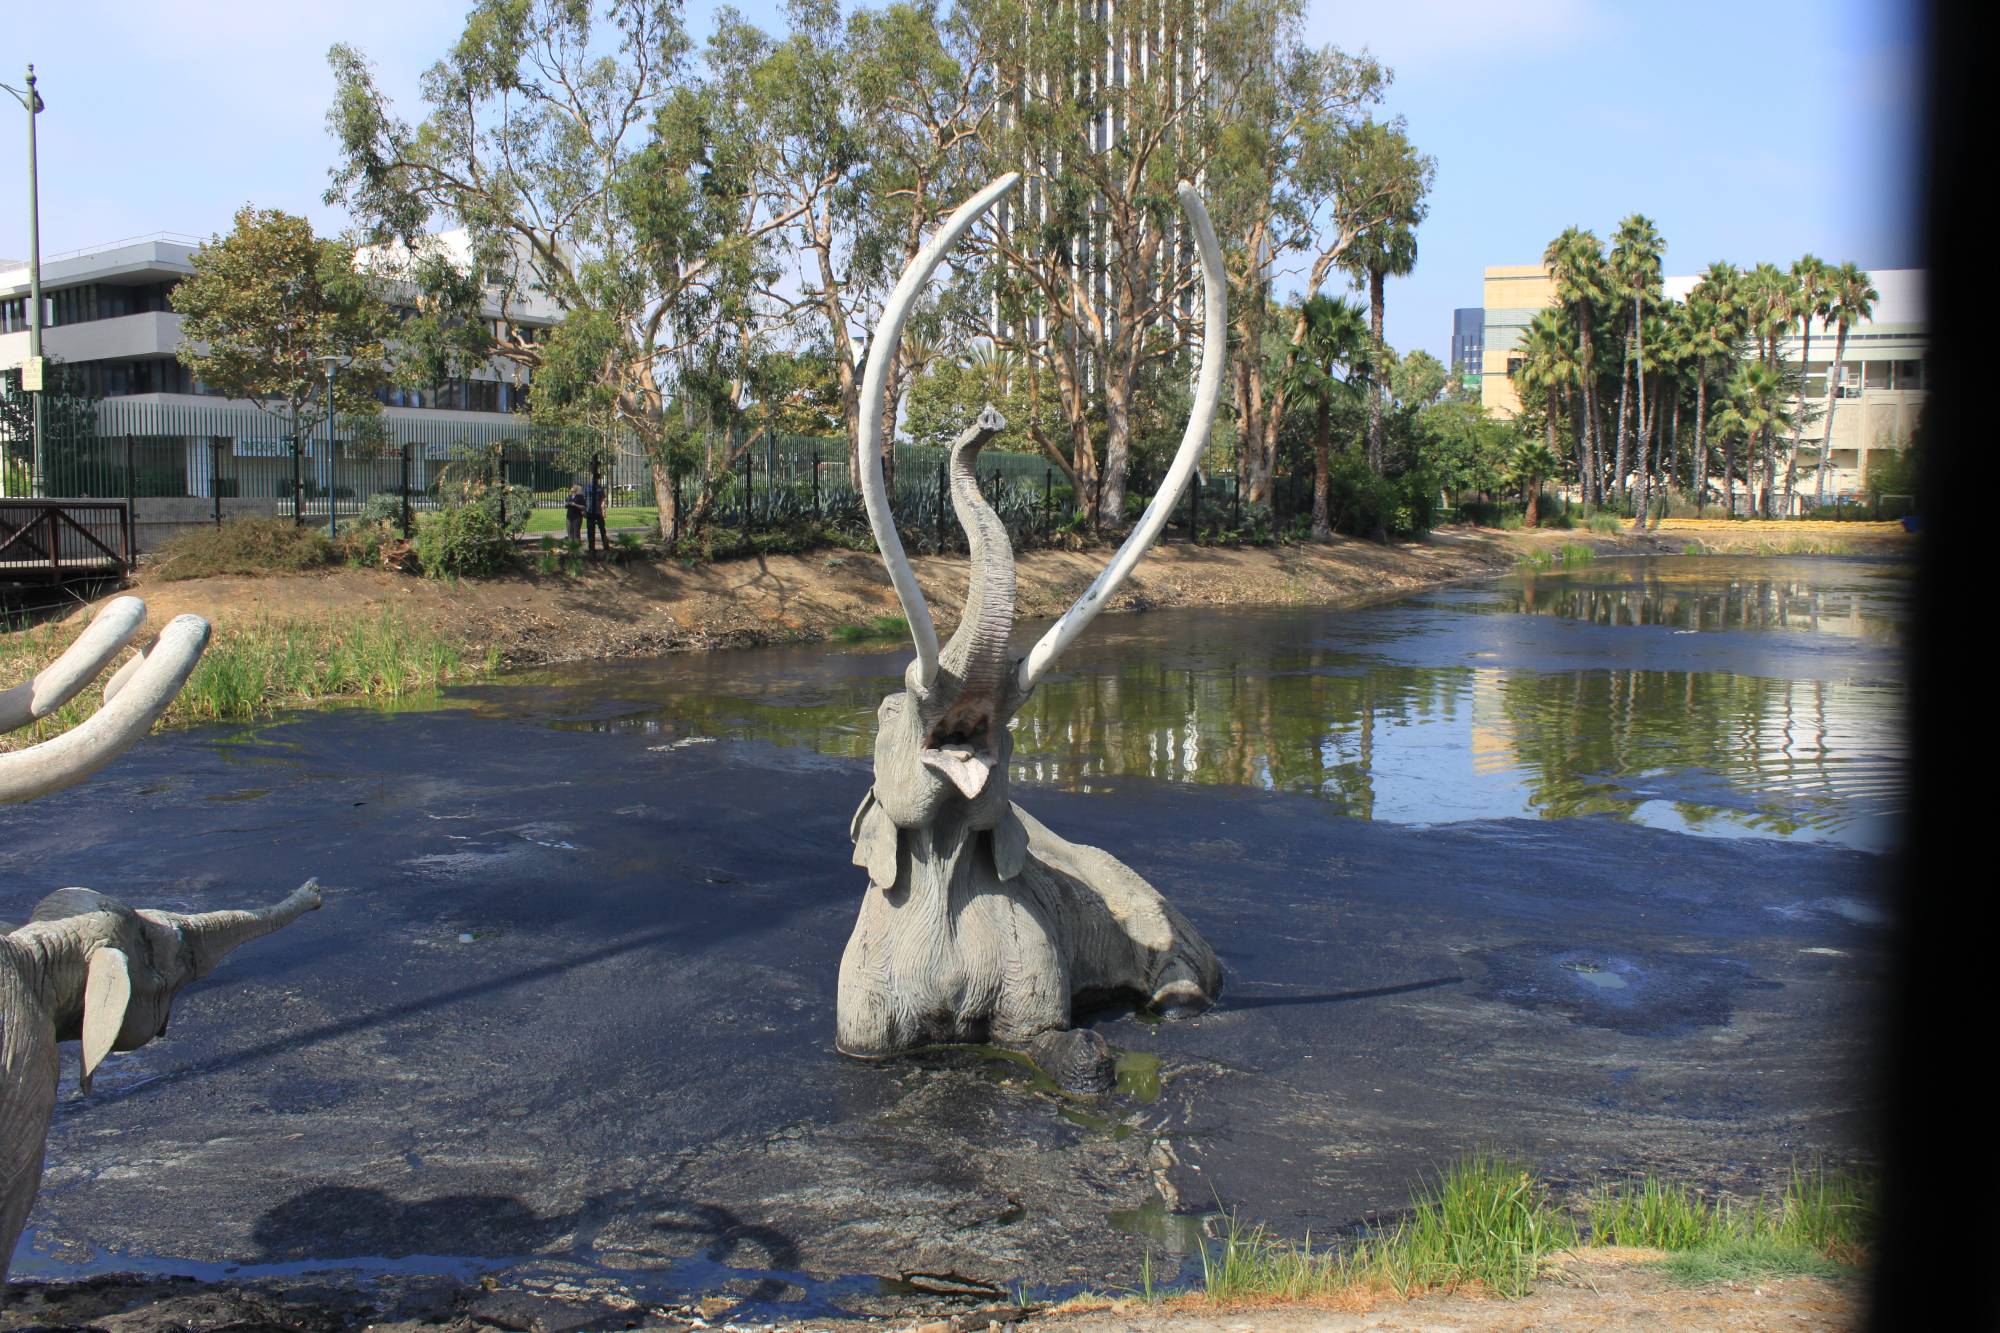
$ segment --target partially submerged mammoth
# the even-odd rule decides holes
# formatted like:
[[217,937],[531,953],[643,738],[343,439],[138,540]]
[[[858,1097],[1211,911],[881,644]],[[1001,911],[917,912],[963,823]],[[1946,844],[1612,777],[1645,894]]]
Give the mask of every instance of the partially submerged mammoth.
[[879,705],[872,788],[853,819],[854,861],[868,870],[870,885],[842,959],[837,1001],[837,1047],[851,1056],[880,1057],[934,1043],[989,1041],[1028,1048],[1063,1081],[1086,1086],[1104,1081],[1089,1055],[1095,1035],[1065,1034],[1078,1001],[1125,998],[1170,1016],[1201,1011],[1221,992],[1221,971],[1214,953],[1188,921],[1140,876],[1106,852],[1063,840],[1010,802],[1010,722],[1058,655],[1100,611],[1162,529],[1206,442],[1221,386],[1226,340],[1225,285],[1218,246],[1200,196],[1184,183],[1179,194],[1201,256],[1205,296],[1203,352],[1194,406],[1180,449],[1155,499],[1104,572],[1023,659],[1009,652],[1015,613],[1014,558],[1005,528],[980,493],[974,465],[978,451],[1005,423],[990,407],[950,451],[951,499],[970,546],[971,576],[962,620],[943,649],[889,514],[879,459],[884,372],[912,303],[949,246],[1020,177],[1009,174],[960,207],[912,264],[889,299],[865,372],[860,413],[863,489],[873,532],[911,628],[916,653],[901,689]]
[[[320,906],[318,887],[310,881],[274,906],[256,911],[175,912],[132,908],[87,888],[63,888],[41,900],[28,923],[17,928],[0,925],[0,1281],[4,1279],[41,1178],[47,1133],[57,1094],[57,1043],[71,1039],[82,1043],[80,1086],[85,1093],[107,1053],[136,1049],[166,1031],[172,1000],[183,986],[211,972],[231,950]],[[105,764],[146,732],[184,684],[208,642],[209,625],[195,616],[175,618],[150,650],[133,658],[105,683],[103,708],[79,726],[39,745],[0,755],[0,801],[21,801],[69,786]],[[22,685],[0,692],[0,734],[47,715],[79,693],[123,648],[145,619],[144,603],[125,596],[109,603],[58,661]]]

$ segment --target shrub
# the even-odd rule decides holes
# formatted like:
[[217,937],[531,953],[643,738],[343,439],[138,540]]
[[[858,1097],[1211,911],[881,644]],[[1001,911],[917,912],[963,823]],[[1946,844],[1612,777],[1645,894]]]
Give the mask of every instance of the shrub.
[[164,580],[181,580],[221,574],[245,574],[296,573],[337,563],[341,556],[319,526],[300,526],[288,519],[242,518],[185,530],[163,543],[154,570]]
[[476,577],[501,573],[512,560],[511,543],[494,510],[475,504],[442,509],[425,516],[416,528],[413,540],[417,561],[425,577]]

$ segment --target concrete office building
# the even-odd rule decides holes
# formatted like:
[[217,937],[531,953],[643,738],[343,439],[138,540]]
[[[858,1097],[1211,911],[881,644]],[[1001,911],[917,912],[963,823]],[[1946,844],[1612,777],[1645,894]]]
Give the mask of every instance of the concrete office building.
[[[176,358],[182,322],[169,303],[173,286],[190,272],[198,238],[162,233],[46,257],[42,266],[44,355],[75,377],[124,423],[145,422],[144,447],[155,471],[171,456],[185,469],[183,499],[207,513],[204,497],[227,498],[230,511],[268,512],[291,485],[291,443],[280,422],[246,401],[221,398],[195,380]],[[424,475],[454,435],[489,439],[511,427],[524,431],[528,381],[520,367],[493,360],[465,378],[421,389],[388,388],[380,395],[389,439],[421,441],[415,484],[424,485]],[[0,267],[0,373],[17,372],[27,359],[29,277],[25,263]],[[529,340],[561,316],[546,298],[531,294],[502,308],[495,293],[483,312],[500,334],[502,323]],[[447,255],[463,263],[470,257],[466,233],[452,230],[434,238]],[[363,251],[363,262],[394,266],[395,256],[387,251]],[[213,478],[218,465],[224,467],[231,483],[216,496]],[[148,499],[148,512],[165,513],[172,505]],[[177,433],[175,422],[189,423],[189,433]],[[16,457],[26,447],[14,441]]]
[[[1844,360],[1837,372],[1840,402],[1834,418],[1828,484],[1830,492],[1850,497],[1860,494],[1872,456],[1906,448],[1913,438],[1925,398],[1925,358],[1928,338],[1925,309],[1925,271],[1913,269],[1871,270],[1870,279],[1879,294],[1870,319],[1856,323],[1849,332]],[[1491,266],[1484,270],[1483,341],[1479,382],[1482,403],[1499,416],[1512,416],[1520,407],[1511,374],[1519,364],[1526,327],[1537,312],[1555,303],[1554,282],[1542,264]],[[1809,500],[1826,428],[1822,411],[1837,337],[1815,318],[1811,328],[1810,358],[1805,364],[1805,397],[1813,418],[1805,424],[1798,464],[1805,499]],[[1796,367],[1806,349],[1802,327],[1780,340],[1780,357]],[[1663,290],[1670,299],[1683,301],[1698,281],[1697,275],[1665,277]]]

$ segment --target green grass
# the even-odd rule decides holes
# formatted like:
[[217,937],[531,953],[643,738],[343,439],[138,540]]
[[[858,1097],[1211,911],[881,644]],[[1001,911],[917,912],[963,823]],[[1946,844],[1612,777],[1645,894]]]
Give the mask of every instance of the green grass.
[[[613,507],[606,510],[606,523],[609,528],[644,526],[650,529],[657,529],[659,511],[652,507]],[[560,507],[551,508],[539,507],[532,511],[524,532],[531,534],[558,534],[566,531],[566,510]]]
[[1873,1178],[1863,1173],[1815,1167],[1794,1168],[1775,1207],[1756,1202],[1744,1208],[1702,1199],[1684,1186],[1666,1184],[1650,1176],[1632,1188],[1599,1190],[1589,1202],[1590,1232],[1593,1243],[1638,1246],[1671,1252],[1662,1267],[1677,1280],[1693,1283],[1794,1274],[1837,1276],[1861,1262],[1870,1244],[1875,1223]]
[[1617,535],[1621,530],[1623,525],[1617,515],[1602,512],[1592,514],[1588,520],[1588,528],[1592,533],[1602,535]]
[[832,636],[845,642],[862,642],[883,639],[899,638],[908,632],[908,623],[903,617],[894,615],[875,616],[867,625],[845,624],[835,627]]
[[[1351,1291],[1390,1290],[1406,1297],[1429,1291],[1476,1288],[1512,1298],[1524,1294],[1551,1259],[1584,1243],[1665,1250],[1660,1267],[1677,1282],[1700,1283],[1783,1275],[1845,1276],[1865,1260],[1875,1219],[1871,1176],[1815,1166],[1791,1171],[1777,1200],[1738,1206],[1706,1199],[1687,1187],[1649,1177],[1629,1186],[1600,1188],[1585,1200],[1583,1227],[1552,1204],[1547,1187],[1525,1167],[1482,1153],[1458,1162],[1416,1195],[1410,1216],[1394,1228],[1363,1237],[1341,1248],[1288,1241],[1230,1216],[1223,1236],[1203,1246],[1201,1296],[1216,1303],[1326,1299]],[[1149,1253],[1141,1291],[1150,1299],[1154,1289]]]
[[1809,1247],[1790,1244],[1767,1235],[1730,1236],[1697,1248],[1673,1253],[1658,1266],[1673,1280],[1690,1286],[1788,1276],[1841,1277],[1850,1270]]
[[[483,660],[469,659],[440,634],[408,623],[391,608],[374,617],[282,623],[263,621],[229,623],[218,627],[202,660],[163,718],[167,726],[256,718],[283,708],[331,699],[401,697],[496,670],[499,656],[491,650]],[[61,653],[87,623],[80,617],[73,624],[0,634],[0,682],[11,684],[34,673]],[[31,744],[73,727],[95,711],[101,696],[94,686],[51,715],[0,740],[0,748]]]
[[1573,569],[1588,565],[1594,562],[1596,555],[1592,548],[1580,543],[1566,542],[1556,551],[1541,550],[1521,553],[1516,560],[1516,568],[1538,571],[1546,571],[1554,568]]
[[1356,1286],[1382,1285],[1406,1296],[1428,1291],[1481,1285],[1505,1296],[1523,1295],[1546,1259],[1576,1243],[1576,1228],[1551,1206],[1545,1187],[1526,1169],[1497,1157],[1475,1154],[1448,1169],[1416,1198],[1411,1216],[1392,1231],[1360,1242],[1349,1250],[1314,1249],[1310,1237],[1298,1246],[1274,1237],[1262,1227],[1243,1227],[1233,1216],[1222,1239],[1203,1250],[1203,1290],[1210,1299],[1224,1303],[1275,1297],[1292,1300],[1325,1297]]

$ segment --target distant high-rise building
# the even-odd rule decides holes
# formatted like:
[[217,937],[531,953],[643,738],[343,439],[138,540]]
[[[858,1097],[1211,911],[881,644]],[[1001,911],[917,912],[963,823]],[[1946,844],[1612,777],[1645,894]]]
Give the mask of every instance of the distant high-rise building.
[[1451,373],[1463,389],[1477,393],[1480,388],[1485,311],[1483,307],[1455,308],[1451,353]]

